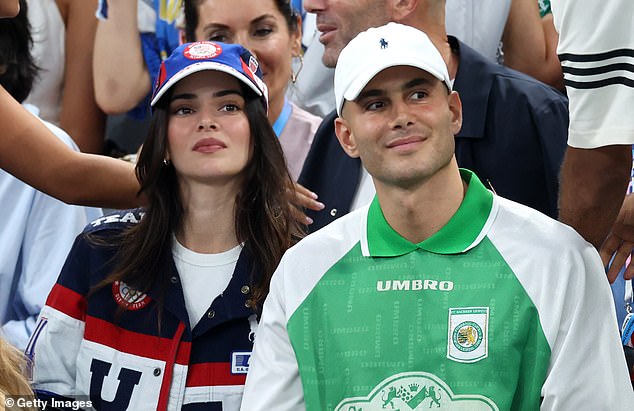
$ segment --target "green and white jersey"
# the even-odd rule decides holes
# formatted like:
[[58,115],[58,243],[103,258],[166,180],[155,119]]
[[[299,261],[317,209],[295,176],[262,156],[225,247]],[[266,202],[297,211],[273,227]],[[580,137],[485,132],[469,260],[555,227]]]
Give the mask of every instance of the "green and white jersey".
[[492,195],[472,173],[462,170],[463,179],[469,183],[464,200],[455,215],[439,232],[417,245],[405,240],[387,224],[377,200],[305,238],[287,252],[274,276],[258,330],[242,406],[245,411],[313,410],[317,411],[426,410],[430,409],[476,411],[509,410],[617,410],[620,404],[634,404],[634,398],[621,347],[609,287],[597,252],[571,229],[529,208]]

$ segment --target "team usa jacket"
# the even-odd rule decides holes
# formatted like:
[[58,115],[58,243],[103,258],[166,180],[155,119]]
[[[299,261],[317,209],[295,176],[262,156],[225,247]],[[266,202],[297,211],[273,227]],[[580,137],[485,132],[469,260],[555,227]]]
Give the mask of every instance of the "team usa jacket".
[[252,263],[245,246],[238,260],[231,281],[223,294],[211,301],[206,315],[191,330],[179,276],[174,264],[170,249],[162,253],[160,267],[155,284],[167,283],[159,330],[156,297],[160,291],[157,284],[146,294],[137,293],[134,299],[126,283],[118,282],[100,289],[87,297],[91,289],[113,271],[116,248],[97,245],[86,236],[112,239],[125,228],[138,221],[143,214],[138,209],[101,218],[92,222],[76,240],[56,284],[50,293],[26,352],[30,360],[33,386],[38,396],[89,399],[96,410],[239,410],[257,322],[249,300]]

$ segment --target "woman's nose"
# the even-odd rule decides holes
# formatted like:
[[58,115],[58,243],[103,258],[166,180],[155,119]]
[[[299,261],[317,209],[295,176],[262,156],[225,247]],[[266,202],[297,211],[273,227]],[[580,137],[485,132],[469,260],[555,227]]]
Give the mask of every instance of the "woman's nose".
[[209,130],[215,130],[217,129],[217,125],[213,118],[209,116],[204,116],[200,121],[198,127],[198,129],[202,131]]

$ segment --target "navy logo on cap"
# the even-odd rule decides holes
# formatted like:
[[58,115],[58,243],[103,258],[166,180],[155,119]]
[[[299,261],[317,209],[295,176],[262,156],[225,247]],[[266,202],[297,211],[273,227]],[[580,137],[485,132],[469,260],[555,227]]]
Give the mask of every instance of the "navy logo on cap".
[[380,41],[380,48],[382,49],[386,49],[388,46],[388,42],[383,38],[381,38]]
[[191,60],[195,60],[212,59],[222,53],[222,49],[220,45],[214,42],[205,41],[207,42],[201,42],[193,43],[186,47],[183,51],[183,55],[187,58]]

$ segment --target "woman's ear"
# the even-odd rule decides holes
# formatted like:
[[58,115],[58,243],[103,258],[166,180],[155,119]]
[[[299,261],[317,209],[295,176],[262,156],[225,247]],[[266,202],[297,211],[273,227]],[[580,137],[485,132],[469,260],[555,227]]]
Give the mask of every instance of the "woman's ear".
[[299,57],[302,53],[302,16],[298,13],[294,16],[296,19],[296,30],[290,33],[291,39],[291,52],[293,57]]

